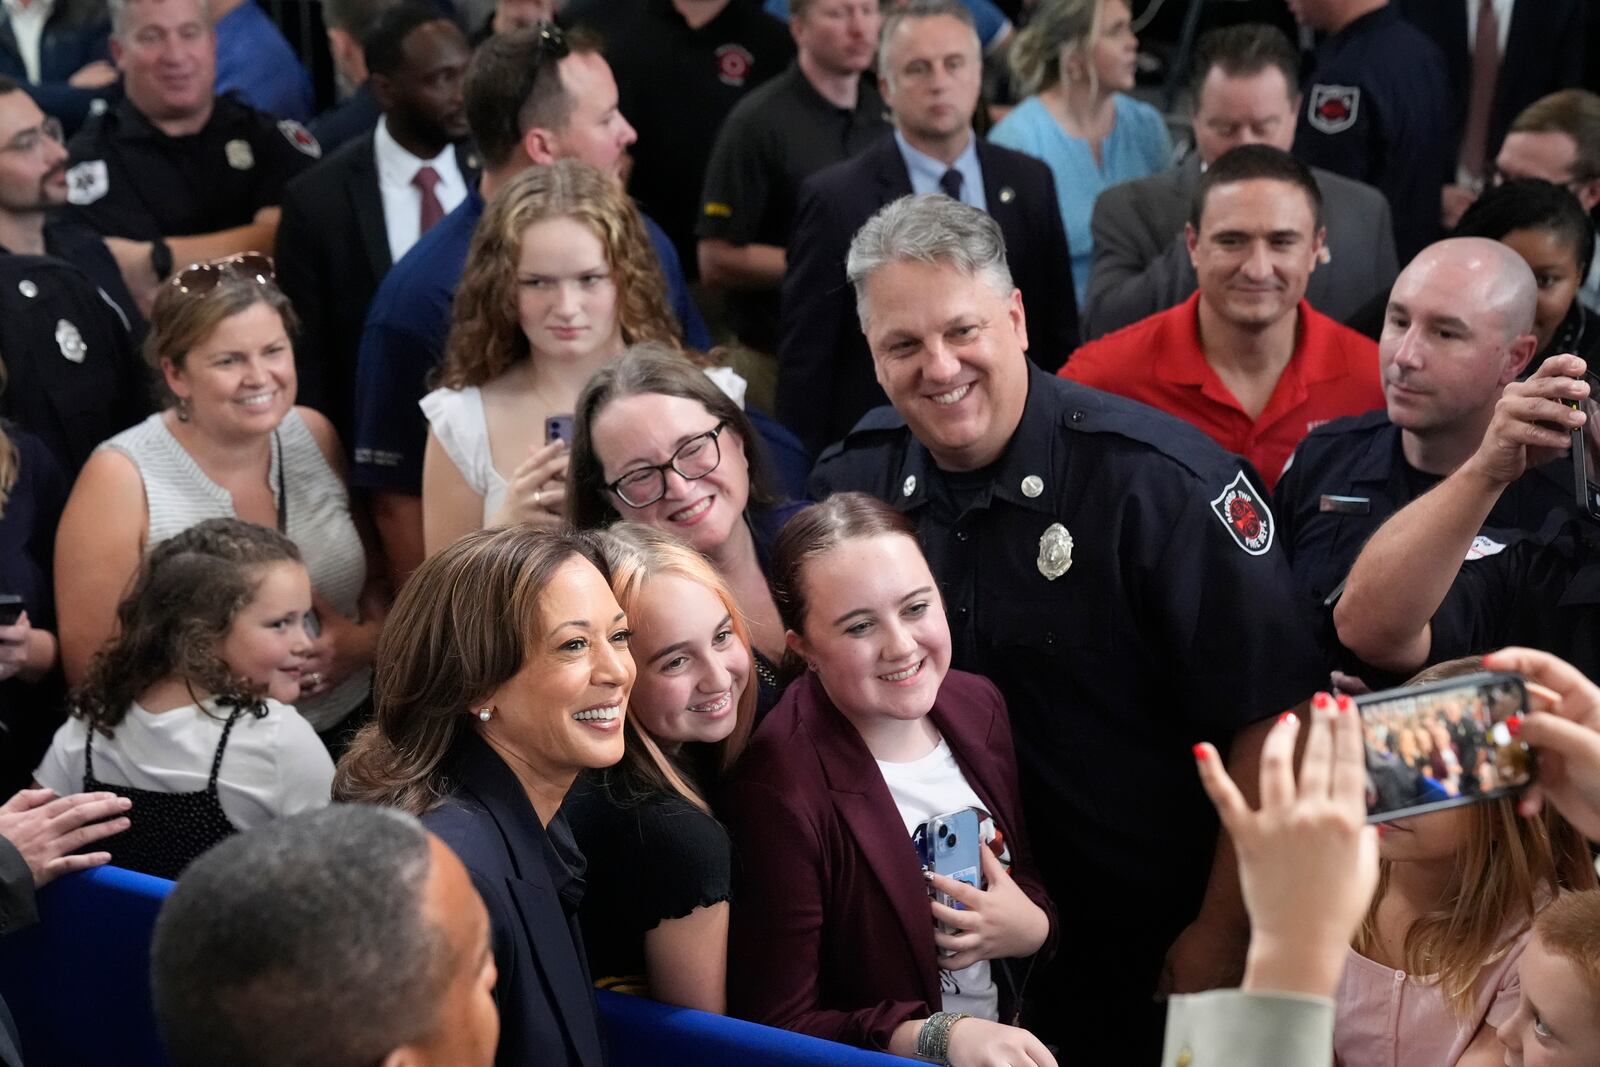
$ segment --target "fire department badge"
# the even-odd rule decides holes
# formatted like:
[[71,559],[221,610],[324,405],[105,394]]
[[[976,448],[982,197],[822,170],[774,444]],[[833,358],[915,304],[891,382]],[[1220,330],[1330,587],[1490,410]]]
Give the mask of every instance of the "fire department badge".
[[743,87],[754,65],[754,54],[740,44],[730,43],[718,47],[714,53],[719,80],[724,84],[734,87]]
[[109,177],[107,165],[104,160],[90,160],[77,164],[66,172],[67,198],[71,204],[81,206],[91,204],[104,197],[109,190]]
[[1274,520],[1267,505],[1241,471],[1219,496],[1211,501],[1212,509],[1234,540],[1243,550],[1252,555],[1263,555],[1271,548],[1274,532]]
[[87,346],[80,333],[73,323],[63,318],[59,320],[55,332],[55,339],[62,356],[69,361],[78,364],[83,362],[87,353]]
[[1060,577],[1070,569],[1072,562],[1073,539],[1068,531],[1059,523],[1053,523],[1041,534],[1037,566],[1040,572],[1045,578],[1052,581]]
[[227,142],[224,147],[228,164],[234,169],[243,171],[252,169],[255,163],[253,151],[249,142],[243,139],[234,139]]
[[1360,102],[1360,88],[1353,86],[1329,85],[1318,84],[1311,87],[1307,117],[1313,128],[1326,134],[1338,134],[1352,127],[1356,121]]
[[314,159],[321,158],[322,152],[321,146],[313,134],[298,122],[291,119],[284,119],[277,122],[277,127],[282,135],[298,150]]

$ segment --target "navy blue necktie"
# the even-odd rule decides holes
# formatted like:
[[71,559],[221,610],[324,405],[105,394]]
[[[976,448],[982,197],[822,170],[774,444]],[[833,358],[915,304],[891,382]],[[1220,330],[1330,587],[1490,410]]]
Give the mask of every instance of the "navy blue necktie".
[[945,194],[955,200],[960,201],[963,182],[963,174],[955,168],[949,168],[939,179],[940,188]]

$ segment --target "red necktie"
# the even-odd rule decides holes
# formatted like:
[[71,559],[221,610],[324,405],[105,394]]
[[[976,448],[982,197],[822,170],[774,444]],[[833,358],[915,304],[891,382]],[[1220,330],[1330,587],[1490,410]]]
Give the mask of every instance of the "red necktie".
[[434,191],[441,179],[439,174],[430,166],[423,166],[417,171],[411,183],[419,189],[421,196],[419,236],[428,232],[445,214],[444,210]]
[[1469,106],[1459,160],[1460,165],[1468,172],[1480,178],[1486,176],[1488,158],[1488,129],[1500,64],[1498,23],[1493,0],[1480,0],[1475,31]]

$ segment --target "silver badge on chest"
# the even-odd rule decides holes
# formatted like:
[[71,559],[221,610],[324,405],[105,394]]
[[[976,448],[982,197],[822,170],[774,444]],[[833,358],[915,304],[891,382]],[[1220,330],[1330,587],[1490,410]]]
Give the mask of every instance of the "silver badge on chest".
[[62,356],[70,362],[81,364],[85,359],[87,352],[87,346],[81,334],[74,324],[63,318],[58,321],[55,332],[55,339]]
[[1054,522],[1041,534],[1037,566],[1039,571],[1047,579],[1052,581],[1060,577],[1068,571],[1072,564],[1073,538],[1063,525]]
[[252,147],[249,142],[243,139],[232,139],[225,144],[225,154],[228,164],[234,169],[243,171],[252,169],[255,163]]

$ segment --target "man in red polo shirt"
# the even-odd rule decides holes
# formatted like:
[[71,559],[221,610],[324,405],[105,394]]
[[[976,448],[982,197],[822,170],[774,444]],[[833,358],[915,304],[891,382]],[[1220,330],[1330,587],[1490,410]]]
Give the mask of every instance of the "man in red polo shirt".
[[1303,297],[1323,248],[1320,193],[1309,171],[1289,154],[1265,145],[1247,145],[1223,154],[1204,172],[1197,187],[1185,236],[1200,288],[1188,301],[1078,348],[1059,373],[1064,377],[1137,400],[1191,422],[1227,449],[1251,461],[1271,489],[1296,445],[1311,429],[1334,418],[1384,407],[1376,343],[1314,310]]

